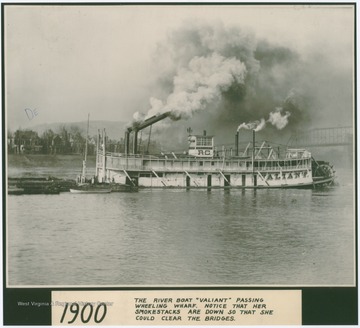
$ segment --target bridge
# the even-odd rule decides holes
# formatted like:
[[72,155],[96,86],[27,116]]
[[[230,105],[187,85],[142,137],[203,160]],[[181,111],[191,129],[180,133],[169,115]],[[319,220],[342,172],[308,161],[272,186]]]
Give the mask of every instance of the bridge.
[[353,143],[354,130],[353,127],[348,126],[344,127],[339,127],[317,128],[300,132],[294,134],[289,138],[288,145],[290,147],[296,148],[301,147],[328,147],[339,146],[352,145]]

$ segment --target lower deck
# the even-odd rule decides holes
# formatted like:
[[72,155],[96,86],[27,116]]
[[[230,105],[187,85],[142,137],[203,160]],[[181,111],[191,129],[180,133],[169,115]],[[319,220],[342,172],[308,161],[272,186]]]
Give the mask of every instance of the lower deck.
[[260,187],[268,188],[269,187],[287,187],[307,185],[311,185],[313,182],[311,171],[304,170],[284,172],[265,172],[257,171],[249,173],[242,173],[221,171],[217,172],[178,172],[148,171],[115,170],[109,169],[104,172],[99,168],[100,177],[105,175],[105,181],[115,183],[139,186],[140,187],[182,187],[187,188],[192,187],[199,188],[222,187],[247,188]]

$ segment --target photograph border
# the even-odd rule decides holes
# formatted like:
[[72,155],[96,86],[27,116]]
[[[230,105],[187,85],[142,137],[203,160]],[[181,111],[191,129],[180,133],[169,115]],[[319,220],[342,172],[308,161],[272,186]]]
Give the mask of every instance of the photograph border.
[[[3,325],[51,325],[51,307],[26,307],[18,305],[18,301],[31,301],[51,303],[51,291],[164,291],[183,291],[190,290],[194,291],[209,290],[217,291],[276,290],[302,290],[302,325],[358,325],[358,224],[357,220],[358,206],[358,179],[357,168],[358,162],[357,145],[357,2],[236,2],[228,2],[220,3],[216,2],[172,3],[167,2],[161,3],[150,2],[128,3],[94,3],[73,2],[69,3],[1,3],[2,33],[2,146],[3,167],[2,172],[3,214],[2,234],[3,238]],[[354,180],[355,232],[355,286],[294,286],[258,285],[190,286],[126,286],[29,286],[8,286],[7,223],[7,150],[6,128],[7,124],[5,78],[6,74],[5,57],[5,7],[28,6],[115,6],[140,5],[144,6],[181,5],[192,5],[196,6],[205,5],[230,5],[228,4],[241,6],[284,5],[312,5],[325,6],[348,5],[353,6],[354,10],[354,114],[353,120],[354,140]]]

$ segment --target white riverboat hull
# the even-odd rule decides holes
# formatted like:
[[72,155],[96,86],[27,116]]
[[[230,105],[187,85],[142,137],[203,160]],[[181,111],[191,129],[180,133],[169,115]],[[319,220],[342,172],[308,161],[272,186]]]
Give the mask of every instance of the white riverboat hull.
[[91,190],[89,189],[87,190],[72,188],[70,190],[71,193],[80,194],[95,194],[110,193],[111,191],[111,189],[97,189]]
[[[231,170],[209,170],[199,169],[198,171],[182,170],[171,171],[156,167],[152,170],[145,168],[141,170],[132,168],[124,169],[119,169],[115,167],[107,167],[105,174],[111,182],[124,184],[128,183],[131,177],[131,182],[136,184],[136,186],[146,188],[246,188],[311,188],[326,185],[333,183],[335,176],[313,178],[312,174],[311,165],[307,167],[289,168],[286,170],[265,170],[252,172],[251,169],[241,171]],[[173,163],[167,165],[173,168],[177,165],[183,167],[184,163],[174,161]],[[101,167],[98,172],[103,175]],[[108,159],[107,163],[112,163]]]

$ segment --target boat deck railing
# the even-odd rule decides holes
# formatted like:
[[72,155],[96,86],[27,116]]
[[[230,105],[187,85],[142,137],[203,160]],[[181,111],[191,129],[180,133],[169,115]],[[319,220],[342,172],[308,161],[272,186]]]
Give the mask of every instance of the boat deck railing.
[[[179,171],[196,172],[218,172],[219,170],[225,172],[250,172],[255,170],[263,172],[309,170],[311,169],[311,159],[295,159],[273,160],[255,160],[254,167],[251,159],[240,159],[234,158],[230,159],[220,158],[170,158],[159,158],[147,156],[122,156],[118,154],[106,153],[106,169],[117,170],[156,171],[162,171],[175,172]],[[103,161],[98,159],[98,167],[102,168]]]

